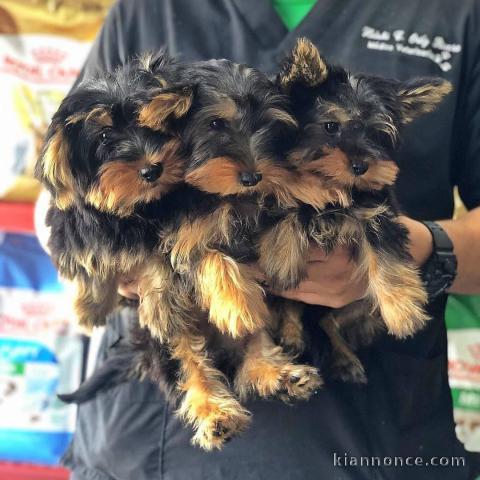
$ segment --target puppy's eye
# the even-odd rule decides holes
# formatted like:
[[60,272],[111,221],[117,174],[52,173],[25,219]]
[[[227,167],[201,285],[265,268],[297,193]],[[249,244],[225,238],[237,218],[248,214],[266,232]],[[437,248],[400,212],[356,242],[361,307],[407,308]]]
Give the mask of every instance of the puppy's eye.
[[217,119],[215,119],[210,122],[210,127],[215,130],[220,130],[224,128],[225,126],[226,125],[224,120],[219,118]]
[[340,127],[340,123],[336,122],[325,122],[324,124],[324,128],[326,132],[330,135],[334,135],[335,134],[339,131]]
[[100,139],[102,143],[107,143],[110,138],[110,131],[106,129],[100,133]]

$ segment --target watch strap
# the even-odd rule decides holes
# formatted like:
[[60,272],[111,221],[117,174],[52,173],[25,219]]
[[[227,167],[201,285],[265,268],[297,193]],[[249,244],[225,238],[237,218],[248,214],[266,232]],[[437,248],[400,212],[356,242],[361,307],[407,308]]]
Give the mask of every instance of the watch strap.
[[423,221],[422,223],[428,228],[432,235],[433,243],[433,251],[437,253],[442,252],[453,253],[454,248],[453,244],[451,240],[445,231],[438,223],[431,221]]
[[424,221],[423,224],[428,228],[432,235],[433,249],[432,254],[422,268],[424,284],[431,301],[444,293],[452,285],[457,273],[457,260],[454,251],[454,246],[448,235],[438,223],[430,221]]

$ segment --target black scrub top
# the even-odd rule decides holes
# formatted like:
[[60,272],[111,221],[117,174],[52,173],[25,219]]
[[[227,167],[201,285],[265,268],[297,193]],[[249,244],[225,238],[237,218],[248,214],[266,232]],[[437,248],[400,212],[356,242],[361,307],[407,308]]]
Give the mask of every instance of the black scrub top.
[[[432,479],[459,480],[469,478],[469,460],[455,433],[447,371],[447,345],[444,315],[446,296],[428,307],[433,319],[415,338],[399,341],[386,335],[360,354],[370,382],[364,386],[330,382],[309,401],[288,406],[278,401],[253,400],[246,406],[254,413],[251,429],[229,443],[221,452],[206,453],[188,444],[192,432],[178,421],[154,385],[133,381],[98,394],[95,399],[80,406],[76,435],[64,462],[73,469],[72,479],[129,480],[293,480]],[[297,37],[306,36],[314,42],[331,63],[339,63],[353,70],[402,79],[418,76],[440,76],[451,81],[456,89],[436,111],[411,124],[405,134],[405,142],[398,155],[401,171],[396,190],[404,213],[416,219],[440,219],[452,217],[454,186],[458,186],[462,199],[469,209],[480,205],[480,108],[480,4],[473,0],[320,0],[295,30],[288,32],[269,0],[120,0],[113,7],[85,65],[81,78],[90,77],[98,69],[112,69],[137,53],[166,47],[167,51],[187,61],[214,58],[226,58],[275,73],[284,54],[292,48]],[[128,334],[128,324],[135,319],[135,311],[126,309],[111,318],[100,351],[99,362],[115,352],[115,348]],[[309,307],[304,322],[312,329],[318,315],[315,307]],[[313,330],[313,347],[321,351],[324,338]]]

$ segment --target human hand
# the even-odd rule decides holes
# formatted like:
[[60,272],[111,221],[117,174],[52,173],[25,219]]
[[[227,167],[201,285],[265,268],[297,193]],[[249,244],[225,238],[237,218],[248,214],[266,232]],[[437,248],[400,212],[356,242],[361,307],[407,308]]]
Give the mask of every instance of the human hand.
[[[274,293],[285,298],[309,304],[328,306],[334,308],[339,308],[362,298],[366,292],[367,278],[355,275],[356,267],[348,249],[344,247],[339,247],[328,256],[321,248],[311,246],[307,263],[306,278],[294,289]],[[409,249],[415,263],[420,266],[428,259],[432,251],[432,240],[430,232],[421,222],[403,216],[398,219],[408,228],[410,242]]]
[[306,278],[294,289],[274,293],[285,298],[309,304],[320,305],[336,308],[342,307],[363,297],[366,290],[366,278],[355,276],[356,266],[351,257],[349,249],[345,247],[338,247],[328,256],[321,248],[312,246],[309,250],[306,271]]

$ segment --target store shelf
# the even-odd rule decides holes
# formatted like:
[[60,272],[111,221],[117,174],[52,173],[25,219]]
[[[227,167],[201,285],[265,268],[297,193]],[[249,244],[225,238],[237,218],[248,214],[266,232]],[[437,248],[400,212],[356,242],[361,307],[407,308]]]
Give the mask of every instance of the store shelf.
[[[22,203],[6,202],[0,201],[0,231],[6,231],[14,233],[21,233],[32,234],[34,231],[34,224],[33,219],[34,205],[30,203]],[[69,477],[69,472],[62,468],[46,467],[42,466],[0,462],[0,480],[67,480]]]

